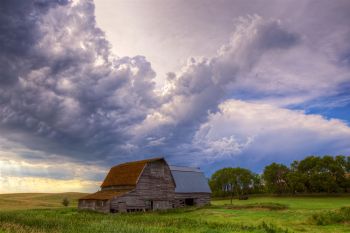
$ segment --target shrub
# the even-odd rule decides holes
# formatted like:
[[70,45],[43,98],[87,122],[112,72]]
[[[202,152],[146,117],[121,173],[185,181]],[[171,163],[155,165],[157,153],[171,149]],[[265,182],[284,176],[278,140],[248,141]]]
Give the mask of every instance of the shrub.
[[69,199],[66,197],[64,199],[63,197],[62,204],[62,205],[67,207],[70,203]]
[[240,195],[239,198],[239,200],[248,200],[248,195]]
[[344,207],[338,210],[324,212],[322,213],[317,213],[312,215],[311,220],[314,224],[319,225],[328,225],[332,224],[345,222],[350,221],[350,207]]

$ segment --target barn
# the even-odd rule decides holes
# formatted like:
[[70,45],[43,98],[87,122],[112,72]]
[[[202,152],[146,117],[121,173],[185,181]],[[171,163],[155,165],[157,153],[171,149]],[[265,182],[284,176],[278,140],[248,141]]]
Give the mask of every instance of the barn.
[[87,209],[106,213],[113,212],[133,212],[138,211],[161,210],[182,207],[189,205],[194,205],[201,206],[209,203],[211,192],[204,174],[197,168],[169,166],[164,158],[155,158],[150,159],[125,163],[112,167],[103,182],[100,191],[86,196],[79,199],[78,209]]

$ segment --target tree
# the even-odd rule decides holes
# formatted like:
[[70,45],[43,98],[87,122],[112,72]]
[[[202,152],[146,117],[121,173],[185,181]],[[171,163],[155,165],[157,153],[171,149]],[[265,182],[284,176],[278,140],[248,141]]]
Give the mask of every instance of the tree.
[[288,179],[288,175],[290,172],[289,168],[282,164],[273,163],[265,167],[263,174],[264,181],[268,192],[277,193],[279,194],[284,193],[288,191],[288,182],[287,184]]
[[70,203],[69,199],[66,197],[64,197],[62,201],[62,205],[66,206],[67,207]]
[[248,194],[250,192],[254,189],[254,181],[257,182],[257,178],[255,176],[249,169],[239,168],[224,168],[217,171],[213,174],[211,178],[209,183],[213,192],[217,195],[223,194],[223,196],[231,196],[231,203],[232,205],[232,200],[235,195],[239,196]]
[[224,168],[215,172],[211,177],[209,184],[214,195],[217,196],[225,196],[229,195],[231,191],[229,178],[231,173],[232,168]]
[[251,193],[262,193],[264,188],[264,185],[262,181],[262,176],[258,174],[253,174],[253,186],[251,190]]
[[346,163],[346,168],[345,170],[346,172],[345,176],[346,180],[345,185],[346,189],[345,187],[345,192],[350,192],[350,156],[347,156]]
[[322,157],[318,156],[309,156],[299,161],[294,161],[289,168],[282,164],[273,163],[265,167],[262,177],[253,173],[247,169],[241,168],[227,168],[221,169],[214,173],[210,180],[210,185],[215,196],[231,196],[231,202],[234,195],[244,195],[250,193],[259,193],[265,188],[266,191],[273,193],[296,193],[307,192],[311,193],[316,192],[325,192],[329,193],[336,192],[350,192],[350,156],[330,156],[326,155]]
[[319,157],[313,156],[309,156],[296,163],[292,168],[293,172],[303,179],[298,180],[302,183],[302,184],[307,192],[317,192],[321,190],[322,182],[322,180],[321,173],[318,171],[321,166],[321,161]]
[[[346,175],[347,161],[345,157],[340,155],[335,157],[330,156],[325,156],[321,157],[315,156],[309,156],[305,158],[299,162],[295,162],[291,165],[291,169],[294,176],[291,176],[290,180],[292,183],[298,182],[298,185],[303,186],[307,192],[329,192],[327,193],[336,192],[340,192],[345,191],[348,186]],[[295,177],[299,178],[297,182]]]
[[292,194],[294,194],[307,191],[306,190],[306,188],[304,184],[305,182],[305,178],[302,173],[301,174],[298,170],[299,161],[295,161],[291,164],[290,169],[290,171],[287,176],[287,182],[289,190]]
[[239,168],[233,168],[233,177],[232,175],[233,182],[235,185],[236,194],[239,196],[240,195],[245,195],[249,193],[249,191],[253,189],[254,183],[254,175],[250,170],[237,167]]

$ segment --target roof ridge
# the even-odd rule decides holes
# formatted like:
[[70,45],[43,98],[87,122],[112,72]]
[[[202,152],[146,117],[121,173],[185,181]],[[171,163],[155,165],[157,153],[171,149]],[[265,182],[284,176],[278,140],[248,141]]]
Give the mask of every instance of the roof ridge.
[[144,160],[131,161],[118,164],[112,167],[112,168],[115,167],[122,165],[126,165],[138,163],[146,163],[164,159],[164,157],[153,157],[155,158],[143,159]]
[[173,165],[169,166],[171,171],[175,171],[188,172],[194,172],[203,173],[201,169],[199,167],[195,167],[181,166],[176,166]]

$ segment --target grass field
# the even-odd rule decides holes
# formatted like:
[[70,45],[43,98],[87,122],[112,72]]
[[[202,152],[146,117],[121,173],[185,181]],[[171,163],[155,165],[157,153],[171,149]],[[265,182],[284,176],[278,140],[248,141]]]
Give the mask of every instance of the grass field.
[[77,200],[87,194],[81,193],[60,193],[56,194],[44,193],[21,193],[17,194],[0,194],[0,211],[18,210],[31,209],[54,208],[62,208],[62,201],[65,196],[70,200],[72,206],[77,206]]
[[[118,233],[187,232],[217,233],[222,232],[265,232],[269,233],[278,232],[329,232],[333,233],[342,232],[350,232],[350,224],[349,219],[341,220],[338,224],[330,223],[320,226],[310,217],[315,214],[323,214],[350,205],[350,197],[253,197],[245,201],[234,200],[232,207],[229,200],[213,200],[211,206],[203,208],[190,208],[165,212],[120,214],[108,215],[76,210],[76,199],[83,195],[75,192],[66,194],[12,194],[0,195],[0,233],[11,232],[22,233],[63,232],[74,233],[97,232],[110,233],[114,232]],[[71,207],[62,207],[61,202],[66,195],[73,202]]]

